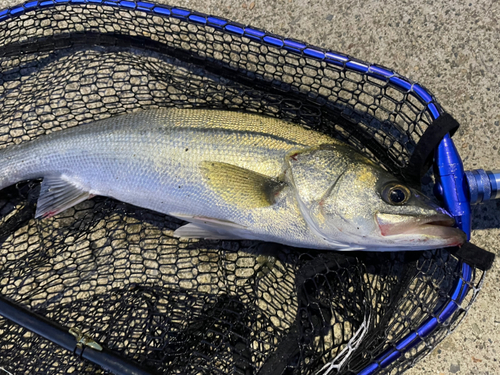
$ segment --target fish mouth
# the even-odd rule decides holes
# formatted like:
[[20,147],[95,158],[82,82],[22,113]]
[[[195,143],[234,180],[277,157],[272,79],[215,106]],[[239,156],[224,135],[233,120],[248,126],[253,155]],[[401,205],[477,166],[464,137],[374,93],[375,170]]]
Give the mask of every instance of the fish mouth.
[[466,236],[464,232],[459,229],[454,227],[455,221],[453,218],[445,214],[438,213],[428,216],[412,216],[377,213],[375,216],[382,236],[387,237],[399,235],[403,235],[413,237],[413,241],[436,242],[436,246],[458,246],[462,244],[466,241]]

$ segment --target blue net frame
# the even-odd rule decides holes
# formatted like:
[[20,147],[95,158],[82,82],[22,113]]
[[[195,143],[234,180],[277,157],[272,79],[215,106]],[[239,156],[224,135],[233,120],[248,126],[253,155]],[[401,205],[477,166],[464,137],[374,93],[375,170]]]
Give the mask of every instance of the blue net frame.
[[[425,108],[419,115],[429,126],[444,112],[432,94],[422,86],[409,80],[382,66],[367,63],[339,53],[327,51],[293,40],[270,34],[264,31],[234,23],[223,19],[194,12],[189,10],[144,2],[91,0],[53,0],[49,1],[34,1],[0,12],[0,24],[37,10],[66,5],[76,5],[87,4],[107,6],[143,12],[152,16],[177,19],[186,24],[207,26],[228,34],[241,36],[270,47],[333,66],[341,67],[344,71],[364,75],[380,82],[380,86],[387,88],[394,88],[406,95],[406,101],[416,100]],[[354,370],[347,373],[363,375],[374,374],[389,368],[399,359],[420,343],[432,335],[438,325],[445,323],[457,310],[472,289],[470,283],[474,277],[474,268],[461,261],[458,266],[459,271],[456,276],[455,283],[451,289],[449,303],[428,308],[435,313],[426,319],[416,328],[393,344],[361,369]],[[459,167],[456,176],[446,172],[441,175],[447,209],[462,223],[462,228],[470,237],[470,209],[467,202],[457,201],[454,197],[465,194],[460,183],[461,160],[449,136],[445,136],[436,153],[446,154],[448,158],[443,161],[443,168],[452,165]],[[269,79],[271,86],[276,84]],[[377,151],[372,148],[368,153]],[[352,347],[354,353],[357,348]],[[477,293],[478,287],[473,293]],[[319,100],[317,95],[314,99]]]

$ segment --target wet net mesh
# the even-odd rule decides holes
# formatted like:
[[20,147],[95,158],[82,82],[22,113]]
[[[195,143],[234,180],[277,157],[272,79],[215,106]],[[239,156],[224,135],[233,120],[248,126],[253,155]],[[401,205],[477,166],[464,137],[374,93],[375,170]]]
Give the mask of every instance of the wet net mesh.
[[[415,363],[456,327],[478,293],[484,274],[475,269],[465,278],[462,264],[444,250],[407,253],[347,253],[306,251],[279,245],[247,241],[180,241],[171,235],[182,221],[106,198],[96,197],[49,219],[33,220],[40,181],[25,181],[0,191],[0,294],[66,328],[78,328],[106,348],[131,361],[152,374],[356,374],[371,364],[380,373],[401,373]],[[330,61],[327,52],[284,38],[180,9],[127,1],[106,3],[36,1],[0,14],[0,149],[55,131],[128,112],[160,107],[218,108],[254,112],[281,118],[333,135],[351,144],[396,175],[402,175],[421,136],[432,122],[428,107],[416,94],[418,87],[398,75],[375,75],[358,68],[368,65],[337,53]],[[15,374],[48,374],[112,373],[4,318],[0,320],[0,367]],[[457,310],[424,335],[419,328],[430,319],[440,316],[453,299]],[[400,343],[410,335],[421,337],[410,346]],[[384,362],[384,354],[393,349],[395,361]],[[460,297],[452,294],[461,283]]]

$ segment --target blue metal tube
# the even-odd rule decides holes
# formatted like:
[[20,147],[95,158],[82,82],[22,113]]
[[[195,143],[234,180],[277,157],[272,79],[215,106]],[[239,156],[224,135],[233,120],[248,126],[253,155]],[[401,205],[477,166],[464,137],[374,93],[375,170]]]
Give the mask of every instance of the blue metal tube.
[[449,213],[455,218],[457,226],[467,234],[467,239],[470,240],[471,224],[470,203],[468,198],[467,189],[467,182],[463,165],[457,150],[449,134],[444,137],[435,153],[435,165],[437,173],[436,179],[442,187],[444,204]]
[[478,169],[465,172],[468,184],[468,191],[471,204],[475,204],[490,200],[491,199],[496,199],[500,198],[500,170],[486,171],[482,169]]

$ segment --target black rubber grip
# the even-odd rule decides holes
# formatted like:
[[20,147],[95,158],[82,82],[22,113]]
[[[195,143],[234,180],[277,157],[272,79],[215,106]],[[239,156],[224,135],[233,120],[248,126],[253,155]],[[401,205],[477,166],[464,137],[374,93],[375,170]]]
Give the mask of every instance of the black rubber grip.
[[459,248],[451,252],[454,256],[468,264],[477,268],[484,271],[491,269],[495,258],[495,254],[479,247],[469,242],[467,242]]

